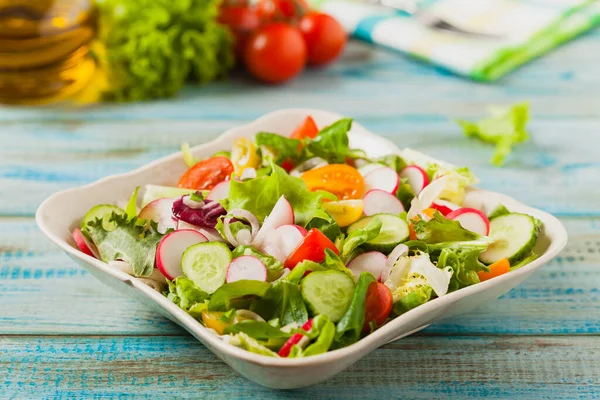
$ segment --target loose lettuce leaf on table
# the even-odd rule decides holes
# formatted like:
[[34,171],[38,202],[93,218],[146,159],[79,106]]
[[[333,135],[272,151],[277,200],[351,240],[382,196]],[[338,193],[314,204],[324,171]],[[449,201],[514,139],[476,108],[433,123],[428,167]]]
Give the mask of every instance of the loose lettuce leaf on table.
[[524,142],[529,138],[525,128],[529,117],[529,107],[528,103],[520,103],[509,107],[500,107],[490,108],[490,116],[476,123],[464,120],[457,120],[458,124],[463,126],[465,136],[476,138],[495,145],[495,152],[490,162],[496,166],[503,166],[505,157],[512,151],[512,147],[516,144]]
[[153,270],[155,261],[156,248],[163,235],[157,232],[157,225],[152,220],[148,226],[138,223],[137,217],[128,220],[127,216],[114,213],[108,219],[109,224],[114,224],[115,228],[109,231],[104,228],[102,219],[97,219],[88,223],[86,229],[86,233],[96,246],[99,252],[101,260],[105,262],[120,260],[127,262],[131,267],[135,276],[150,276]]

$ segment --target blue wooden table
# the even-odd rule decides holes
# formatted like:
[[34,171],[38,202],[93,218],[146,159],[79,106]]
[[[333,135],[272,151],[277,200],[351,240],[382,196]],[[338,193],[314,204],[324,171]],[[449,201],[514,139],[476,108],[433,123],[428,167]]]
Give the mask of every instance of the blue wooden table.
[[[207,399],[336,398],[587,398],[600,397],[600,73],[600,31],[596,31],[530,64],[495,85],[472,83],[394,54],[353,42],[341,62],[323,71],[310,71],[285,87],[264,87],[242,77],[201,88],[189,88],[178,99],[132,105],[108,105],[76,110],[0,108],[0,398],[145,397],[175,396]],[[267,112],[284,107],[312,107],[332,110],[355,118],[362,124],[404,146],[410,146],[457,164],[468,164],[482,180],[482,187],[502,192],[561,217],[571,238],[565,251],[522,285],[471,314],[440,322],[423,332],[381,348],[336,377],[317,386],[294,392],[276,392],[256,385],[237,375],[179,327],[98,282],[54,247],[37,229],[32,217],[40,201],[53,192],[132,169],[177,150],[181,142],[203,143],[231,127],[247,122]],[[532,105],[531,140],[517,149],[502,170],[488,165],[492,148],[464,138],[451,118],[480,118],[487,104],[515,102],[528,99]]]

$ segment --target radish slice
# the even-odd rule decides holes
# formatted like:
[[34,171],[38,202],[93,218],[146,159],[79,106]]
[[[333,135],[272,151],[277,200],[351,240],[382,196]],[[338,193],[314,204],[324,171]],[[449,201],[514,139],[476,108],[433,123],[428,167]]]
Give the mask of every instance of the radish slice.
[[225,241],[217,230],[212,228],[200,228],[194,225],[188,223],[184,221],[179,220],[177,223],[177,230],[194,230],[200,233],[206,237],[209,241],[213,242],[211,241],[225,242]]
[[404,211],[404,207],[398,198],[390,193],[380,189],[373,189],[368,191],[364,197],[364,215],[369,216],[381,213],[399,214]]
[[375,189],[380,189],[385,191],[389,193],[395,193],[400,183],[400,179],[398,175],[394,169],[387,167],[383,166],[373,170],[366,174],[364,178],[365,186],[365,191],[369,191]]
[[284,195],[282,195],[277,202],[270,213],[265,219],[262,226],[254,238],[253,243],[256,247],[261,247],[266,236],[273,230],[283,225],[289,225],[294,224],[294,216],[293,209],[291,205]]
[[78,247],[82,252],[92,257],[99,259],[100,257],[95,245],[88,240],[83,234],[79,228],[74,228],[76,229],[72,232],[72,236]]
[[296,225],[283,225],[274,230],[278,236],[279,234],[279,242],[281,245],[281,251],[283,254],[285,259],[297,248],[304,239],[307,233],[306,229],[300,226]]
[[359,168],[358,171],[361,175],[361,176],[366,177],[367,174],[377,169],[384,167],[384,165],[377,163],[369,163]]
[[181,264],[182,255],[187,248],[195,244],[205,242],[208,240],[205,236],[195,230],[178,230],[168,234],[162,238],[158,245],[156,253],[156,264],[161,273],[168,279],[172,280],[181,275],[182,275]]
[[404,244],[398,244],[392,251],[389,255],[386,264],[385,268],[382,272],[379,278],[380,282],[384,282],[388,279],[391,272],[394,266],[400,257],[407,255],[409,251],[409,247]]
[[481,235],[486,236],[489,234],[490,224],[488,217],[481,211],[473,208],[460,208],[450,213],[445,217],[451,220],[458,221],[463,228]]
[[173,204],[177,199],[162,198],[153,201],[144,207],[140,212],[138,218],[155,221],[158,225],[158,233],[164,233],[169,229],[176,229],[176,220],[174,219],[172,210]]
[[409,165],[403,169],[400,173],[400,177],[407,179],[409,184],[411,187],[414,194],[417,195],[429,184],[429,179],[425,170],[417,165]]
[[387,258],[383,253],[372,251],[360,255],[355,258],[348,264],[348,268],[353,272],[356,280],[361,273],[366,271],[372,273],[375,277],[379,279],[386,266]]
[[445,200],[437,200],[431,204],[431,208],[432,208],[438,211],[443,215],[446,216],[453,211],[458,209],[461,207],[460,206]]
[[256,280],[265,282],[267,278],[267,270],[265,266],[257,257],[251,256],[242,256],[234,259],[230,264],[227,271],[226,282],[229,283],[241,280]]
[[230,181],[228,180],[229,181],[224,181],[216,185],[209,193],[206,198],[206,199],[215,201],[219,201],[227,198],[229,193]]

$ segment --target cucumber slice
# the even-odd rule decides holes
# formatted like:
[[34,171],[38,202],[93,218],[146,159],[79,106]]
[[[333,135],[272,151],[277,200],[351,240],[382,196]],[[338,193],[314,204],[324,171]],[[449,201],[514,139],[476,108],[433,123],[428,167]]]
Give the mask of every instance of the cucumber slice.
[[347,232],[349,233],[357,229],[363,228],[374,218],[381,219],[382,225],[379,235],[374,239],[364,244],[363,247],[368,250],[379,251],[387,255],[398,244],[407,240],[410,235],[409,227],[406,221],[402,218],[394,214],[380,213],[360,220],[349,226]]
[[495,240],[485,251],[481,253],[479,260],[486,264],[491,264],[503,258],[507,258],[511,264],[517,262],[529,254],[536,242],[539,234],[539,225],[534,218],[526,214],[514,213],[510,213],[493,218],[490,222],[490,232],[488,236]]
[[353,279],[343,272],[335,270],[329,270],[327,271],[319,271],[313,272],[304,278],[301,283],[301,292],[305,301],[314,315],[324,314],[328,316],[334,323],[340,320],[347,310],[352,300],[354,292],[355,286]]
[[109,222],[109,219],[113,212],[125,216],[126,212],[121,208],[113,205],[107,204],[102,204],[93,207],[88,211],[82,219],[80,228],[82,232],[86,231],[88,223],[95,220],[100,218],[103,220],[102,223],[103,228],[108,231],[112,231],[116,228],[116,224],[113,222]]
[[186,249],[182,256],[181,265],[182,271],[186,277],[193,281],[197,286],[208,294],[212,294],[221,286],[225,283],[227,269],[232,259],[232,254],[228,247],[224,243],[218,242],[203,242],[191,246]]

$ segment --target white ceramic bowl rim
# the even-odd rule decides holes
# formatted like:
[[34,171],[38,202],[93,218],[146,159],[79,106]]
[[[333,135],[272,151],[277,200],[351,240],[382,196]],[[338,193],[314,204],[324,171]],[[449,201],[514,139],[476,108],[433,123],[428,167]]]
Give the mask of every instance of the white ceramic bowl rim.
[[[482,292],[513,278],[517,275],[527,275],[530,271],[538,268],[558,254],[567,243],[567,234],[561,223],[553,216],[543,211],[531,208],[505,195],[478,189],[476,191],[483,194],[490,194],[497,197],[500,203],[507,205],[509,209],[513,207],[525,208],[543,222],[544,226],[551,225],[556,237],[542,255],[531,263],[509,273],[456,291],[430,301],[396,318],[352,345],[311,357],[290,359],[270,357],[253,353],[224,342],[183,310],[162,295],[135,278],[119,270],[110,267],[105,263],[87,255],[72,246],[53,231],[44,217],[52,207],[55,199],[102,184],[115,180],[132,176],[170,160],[182,157],[179,152],[154,161],[132,171],[103,178],[87,185],[62,191],[52,195],[41,204],[36,213],[36,221],[41,231],[70,256],[81,260],[106,274],[110,275],[137,289],[177,319],[198,329],[191,334],[198,334],[201,338],[227,355],[255,364],[276,367],[294,367],[324,364],[343,358],[353,352],[359,347],[376,347],[378,342],[408,321],[416,314],[426,314],[445,304],[476,293]],[[220,142],[226,137],[236,137],[241,130],[247,130],[271,118],[291,113],[296,114],[301,113],[305,115],[326,114],[331,117],[342,118],[339,114],[310,109],[284,109],[267,114],[248,124],[230,130],[210,142],[194,147],[193,151]],[[388,143],[391,149],[398,149],[391,141],[364,130],[361,135],[375,137]],[[421,326],[413,331],[421,330]],[[77,220],[81,216],[74,216]]]

